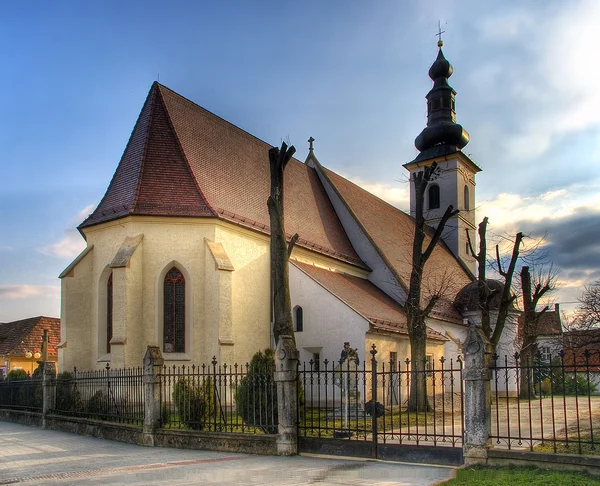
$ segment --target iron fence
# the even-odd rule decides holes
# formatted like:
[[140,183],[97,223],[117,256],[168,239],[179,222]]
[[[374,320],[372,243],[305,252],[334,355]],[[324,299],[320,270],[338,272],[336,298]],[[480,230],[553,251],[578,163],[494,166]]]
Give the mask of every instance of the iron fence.
[[73,372],[62,372],[54,380],[54,406],[51,413],[138,425],[142,425],[144,420],[144,404],[143,373],[142,368],[113,369],[107,364],[104,369],[91,371],[79,371],[75,368]]
[[560,351],[555,357],[538,355],[535,359],[521,360],[519,354],[501,357],[493,354],[492,373],[492,385],[493,389],[491,437],[496,447],[543,452],[562,452],[584,454],[597,454],[600,450],[600,396],[595,395],[598,391],[598,366],[591,361],[591,354],[587,351],[579,356],[566,356],[564,351]]
[[[299,371],[299,382],[303,392],[299,395],[304,398],[299,407],[299,433],[301,437],[325,439],[330,438],[346,438],[361,441],[371,441],[383,444],[426,445],[460,447],[463,441],[463,399],[462,364],[460,359],[448,360],[443,357],[436,361],[427,359],[424,371],[413,371],[410,360],[378,363],[373,355],[369,368],[364,364],[355,367],[350,361],[340,362],[323,361],[319,363],[312,360],[301,365]],[[411,383],[418,375],[423,376],[426,383],[427,408],[420,411],[413,411],[409,405]]]
[[266,360],[261,363],[253,363],[242,365],[218,365],[214,357],[210,365],[164,366],[159,372],[161,387],[161,423],[163,428],[170,428],[255,434],[277,434],[277,400],[276,385],[273,378],[274,362]]
[[43,391],[41,378],[33,378],[29,377],[24,379],[6,380],[0,382],[0,407],[8,409],[41,412],[43,405]]

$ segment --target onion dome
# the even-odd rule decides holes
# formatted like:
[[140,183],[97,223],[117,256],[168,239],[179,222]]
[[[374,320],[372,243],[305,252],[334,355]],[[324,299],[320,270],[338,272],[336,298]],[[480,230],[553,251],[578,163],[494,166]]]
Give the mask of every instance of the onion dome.
[[[454,301],[454,306],[463,314],[470,312],[477,312],[481,310],[479,300],[479,282],[476,280],[463,287],[457,295]],[[490,306],[490,311],[497,311],[500,306],[504,285],[501,281],[492,279],[486,279],[486,285],[491,295]]]
[[448,83],[448,78],[453,74],[453,68],[449,61],[445,58],[442,49],[442,43],[440,41],[438,54],[429,71],[429,76],[434,83],[433,87],[426,96],[428,109],[427,126],[415,140],[415,146],[421,153],[434,147],[445,146],[454,151],[462,149],[469,141],[469,134],[456,122],[455,99],[456,92]]

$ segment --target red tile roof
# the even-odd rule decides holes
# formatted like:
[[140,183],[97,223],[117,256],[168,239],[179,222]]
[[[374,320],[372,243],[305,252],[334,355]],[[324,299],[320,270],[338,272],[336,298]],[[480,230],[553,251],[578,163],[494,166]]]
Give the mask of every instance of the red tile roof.
[[27,351],[41,351],[41,347],[43,332],[47,328],[49,344],[48,350],[49,356],[58,356],[57,347],[60,341],[60,319],[50,317],[38,316],[17,321],[0,323],[0,355],[9,356],[24,356]]
[[[368,320],[375,329],[408,335],[406,312],[400,305],[368,280],[340,272],[336,272],[297,261],[291,261],[294,265],[334,295]],[[430,339],[447,341],[447,339],[432,329],[428,328],[427,332]]]
[[[388,266],[404,289],[408,289],[412,267],[412,248],[415,223],[412,217],[337,174],[319,165],[324,174]],[[440,300],[432,313],[431,317],[453,320],[462,323],[462,317],[452,303],[454,296],[465,286],[471,283],[471,277],[444,243],[441,240],[434,250],[424,269],[423,280],[423,296],[427,298],[428,291],[434,292],[441,288],[448,298]],[[424,245],[428,244],[433,231],[428,231]]]
[[[129,215],[161,215],[166,216],[217,217],[265,233],[269,233],[269,216],[266,202],[270,191],[268,152],[271,146],[159,84],[154,82],[120,163],[103,199],[93,213],[80,225],[80,229]],[[284,186],[286,229],[289,237],[296,232],[300,235],[297,244],[365,268],[351,245],[315,171],[296,159],[292,159],[286,168]]]

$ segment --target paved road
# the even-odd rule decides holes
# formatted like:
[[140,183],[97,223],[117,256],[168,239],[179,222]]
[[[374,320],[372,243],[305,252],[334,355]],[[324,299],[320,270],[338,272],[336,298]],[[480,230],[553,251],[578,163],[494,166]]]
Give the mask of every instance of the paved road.
[[4,422],[0,422],[0,484],[63,485],[200,485],[204,484],[235,485],[303,485],[316,483],[320,485],[421,486],[434,484],[453,475],[454,468],[309,456],[273,457],[242,454],[144,447]]

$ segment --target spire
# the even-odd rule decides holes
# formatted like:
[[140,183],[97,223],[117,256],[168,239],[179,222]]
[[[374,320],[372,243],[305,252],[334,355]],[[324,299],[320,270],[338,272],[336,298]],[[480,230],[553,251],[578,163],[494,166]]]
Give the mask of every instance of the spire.
[[442,29],[438,32],[439,39],[437,44],[439,49],[437,57],[429,70],[429,76],[434,83],[433,87],[426,96],[427,102],[427,126],[415,140],[415,146],[421,153],[434,147],[450,149],[454,151],[462,149],[469,141],[469,134],[456,122],[455,99],[456,92],[448,83],[448,78],[453,74],[453,67],[445,57],[442,50],[443,43],[441,39]]

